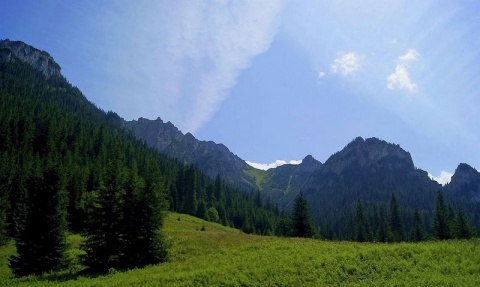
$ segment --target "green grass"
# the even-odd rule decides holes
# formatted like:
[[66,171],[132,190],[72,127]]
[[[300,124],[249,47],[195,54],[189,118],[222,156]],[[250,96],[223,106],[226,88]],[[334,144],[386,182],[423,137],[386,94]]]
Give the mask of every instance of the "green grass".
[[247,175],[247,176],[255,179],[256,186],[261,190],[263,189],[266,179],[266,175],[267,175],[265,171],[256,169],[254,168],[250,168],[252,169],[243,170],[243,173]]
[[[317,240],[265,237],[244,234],[235,229],[225,227],[185,215],[171,213],[167,218],[165,225],[165,233],[170,243],[170,262],[141,269],[124,272],[112,272],[106,275],[91,278],[78,275],[81,266],[77,264],[67,271],[42,276],[17,279],[13,278],[6,265],[7,257],[15,251],[12,245],[0,248],[0,286],[480,286],[480,240],[462,241],[431,242],[419,243],[383,244],[340,242],[326,242]],[[78,253],[79,236],[74,235],[69,237],[73,255]]]

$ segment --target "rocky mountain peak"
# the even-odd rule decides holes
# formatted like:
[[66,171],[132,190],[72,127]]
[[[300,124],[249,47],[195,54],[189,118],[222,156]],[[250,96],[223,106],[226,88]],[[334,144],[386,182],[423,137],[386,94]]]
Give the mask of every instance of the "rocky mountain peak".
[[459,164],[451,180],[451,184],[462,185],[466,185],[464,184],[475,182],[480,184],[480,174],[477,170],[465,163],[460,163],[462,164]]
[[61,68],[47,52],[36,49],[35,48],[20,41],[11,41],[7,39],[5,40],[0,40],[0,62],[8,62],[13,61],[17,59],[30,65],[36,70],[42,73],[46,77],[48,78],[55,75],[61,75],[60,70]]
[[392,170],[402,168],[414,169],[413,161],[410,154],[404,150],[399,145],[388,143],[385,141],[375,138],[369,138],[365,139],[358,137],[351,142],[341,151],[335,154],[328,159],[325,165],[329,166],[331,170],[337,173],[341,173],[346,168],[356,167],[361,168],[369,168],[377,166],[386,169]]
[[322,166],[322,163],[316,160],[313,156],[309,155],[307,155],[302,161],[302,162],[300,165],[300,171],[303,172],[308,172],[310,173],[318,169]]

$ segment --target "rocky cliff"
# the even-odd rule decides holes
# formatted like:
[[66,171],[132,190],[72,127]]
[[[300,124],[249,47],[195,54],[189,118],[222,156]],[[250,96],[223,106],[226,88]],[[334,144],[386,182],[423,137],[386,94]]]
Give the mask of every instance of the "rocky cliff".
[[48,53],[37,49],[20,41],[11,41],[7,39],[5,40],[0,40],[0,62],[9,62],[17,59],[30,65],[36,70],[42,73],[46,77],[48,78],[55,75],[60,75],[60,67]]
[[184,134],[180,131],[170,122],[164,123],[159,117],[155,120],[151,120],[143,118],[136,120],[125,122],[125,126],[132,131],[135,136],[145,141],[148,145],[157,149],[158,151],[187,164],[193,164],[197,166],[208,176],[213,178],[219,175],[229,183],[237,187],[248,190],[252,190],[256,189],[255,180],[244,172],[252,169],[246,162],[231,152],[226,146],[209,141],[199,141],[190,133]]

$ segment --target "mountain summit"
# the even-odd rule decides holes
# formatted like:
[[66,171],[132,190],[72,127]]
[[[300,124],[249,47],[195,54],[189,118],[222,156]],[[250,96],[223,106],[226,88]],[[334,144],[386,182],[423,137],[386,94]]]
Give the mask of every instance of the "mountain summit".
[[11,41],[7,39],[5,40],[0,40],[0,62],[9,62],[17,59],[30,65],[36,70],[42,73],[46,77],[48,78],[55,75],[57,76],[61,74],[60,71],[60,67],[48,53],[37,49],[20,41]]

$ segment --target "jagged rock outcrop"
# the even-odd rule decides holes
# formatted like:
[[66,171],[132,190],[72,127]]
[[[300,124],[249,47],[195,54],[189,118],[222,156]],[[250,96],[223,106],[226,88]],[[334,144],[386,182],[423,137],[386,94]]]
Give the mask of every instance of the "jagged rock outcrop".
[[252,190],[256,189],[255,180],[247,175],[244,171],[253,169],[243,160],[231,152],[225,145],[215,143],[211,141],[199,141],[190,133],[184,134],[180,131],[170,122],[164,123],[159,117],[155,120],[151,120],[143,118],[136,120],[125,122],[125,126],[132,131],[135,136],[145,141],[150,146],[155,148],[160,152],[187,164],[193,164],[200,168],[207,176],[213,178],[219,175],[229,183],[237,187],[248,190]]
[[48,53],[37,49],[20,41],[11,41],[7,39],[5,40],[0,40],[0,62],[9,62],[17,59],[30,65],[36,70],[42,73],[46,77],[48,78],[52,76],[60,75],[60,67]]
[[[480,174],[477,170],[465,163],[458,164],[458,166],[453,175],[449,184],[445,186],[446,193],[449,198],[452,198],[453,201],[467,201],[476,203],[480,203]],[[480,205],[478,208],[480,209]]]

